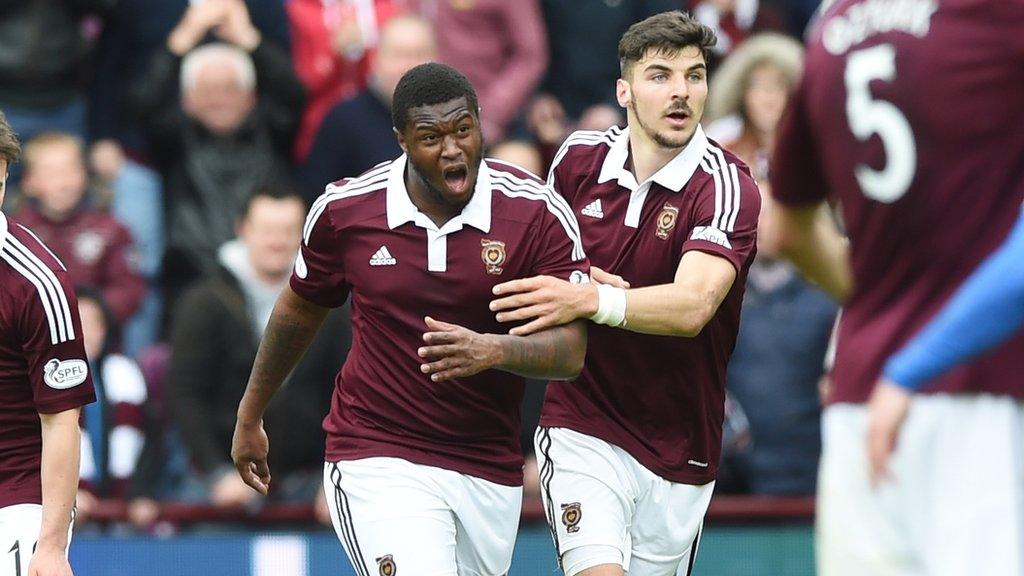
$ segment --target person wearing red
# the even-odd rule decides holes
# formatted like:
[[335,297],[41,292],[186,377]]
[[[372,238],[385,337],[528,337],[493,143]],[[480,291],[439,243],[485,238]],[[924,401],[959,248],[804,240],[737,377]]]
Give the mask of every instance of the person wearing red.
[[296,139],[293,159],[297,164],[305,161],[313,146],[315,137],[325,117],[332,106],[353,97],[366,87],[372,73],[373,61],[382,30],[387,21],[400,12],[396,3],[389,0],[289,0],[285,5],[292,37],[292,59],[296,74],[307,89],[307,102]]
[[[73,573],[67,558],[79,478],[80,439],[79,420],[82,405],[95,401],[75,296],[63,264],[27,228],[0,212],[0,546],[5,552],[3,573],[18,576],[69,576]],[[0,112],[0,200],[2,204],[9,166],[19,158],[20,147],[5,117]]]

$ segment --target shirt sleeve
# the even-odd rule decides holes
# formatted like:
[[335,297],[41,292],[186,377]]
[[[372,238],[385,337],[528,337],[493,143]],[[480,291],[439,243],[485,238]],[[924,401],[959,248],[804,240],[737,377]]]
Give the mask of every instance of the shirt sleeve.
[[63,270],[44,268],[41,259],[37,268],[32,274],[35,286],[27,292],[20,317],[19,327],[34,403],[38,412],[48,414],[57,413],[76,408],[96,400],[88,361],[83,344],[81,323],[75,295]]
[[303,238],[290,281],[291,288],[301,297],[320,306],[333,308],[343,305],[347,298],[350,288],[345,275],[343,259],[343,244],[339,237],[338,231],[333,224],[330,206],[326,201],[326,197],[321,197],[313,206],[307,218],[303,231]]
[[817,204],[825,199],[827,192],[827,183],[823,175],[821,163],[808,116],[804,89],[802,85],[791,98],[789,107],[782,120],[770,169],[771,194],[783,205],[797,207]]
[[1004,342],[1024,325],[1024,266],[1019,265],[1024,255],[1024,214],[1022,214],[1004,245],[986,259],[958,290],[935,318],[927,325],[901,350],[889,359],[884,368],[884,375],[891,381],[910,390],[918,390],[927,382],[941,375],[956,365],[968,360]]
[[757,185],[746,171],[733,163],[726,162],[724,168],[715,170],[713,179],[704,187],[695,206],[696,214],[693,219],[694,224],[682,246],[682,254],[693,249],[722,257],[729,261],[739,273],[756,248],[756,233],[761,200]]
[[534,266],[532,271],[534,275],[549,275],[574,283],[589,283],[590,264],[584,252],[579,225],[568,203],[555,193],[550,202],[546,201],[547,208],[541,221],[541,228],[538,232],[539,240],[537,244],[540,252],[533,257]]

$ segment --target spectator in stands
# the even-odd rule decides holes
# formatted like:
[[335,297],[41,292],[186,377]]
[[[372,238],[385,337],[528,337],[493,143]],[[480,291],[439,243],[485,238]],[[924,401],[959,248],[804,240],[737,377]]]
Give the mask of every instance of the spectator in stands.
[[[103,15],[101,33],[95,47],[92,82],[90,86],[89,133],[93,148],[107,149],[104,155],[125,158],[147,165],[151,163],[143,133],[131,108],[130,98],[132,86],[147,73],[151,61],[156,53],[165,49],[168,35],[181,19],[192,2],[188,0],[116,0],[116,5]],[[286,50],[289,44],[289,32],[282,1],[246,0],[253,24],[262,35]]]
[[[237,407],[244,391],[264,329],[280,290],[287,284],[300,241],[305,209],[300,196],[267,188],[253,196],[243,209],[236,240],[224,244],[219,252],[220,268],[210,277],[199,282],[184,295],[174,319],[171,342],[172,350],[167,383],[171,409],[192,463],[204,484],[204,497],[217,506],[253,505],[259,495],[240,480],[229,457]],[[347,321],[332,314],[270,408],[265,424],[272,440],[270,454],[278,497],[313,500],[315,493],[324,512],[326,507],[320,485],[322,478],[324,433],[320,424],[329,408],[335,373],[344,359],[349,338]]]
[[[154,55],[147,74],[135,85],[134,102],[149,134],[151,151],[164,179],[167,202],[167,249],[163,272],[167,298],[173,301],[187,283],[217,269],[217,248],[233,236],[234,223],[245,200],[262,185],[284,177],[304,98],[303,88],[293,73],[287,53],[255,29],[242,0],[208,0],[192,4],[168,37],[166,49]],[[194,48],[210,32],[222,42]]]
[[390,0],[287,0],[286,7],[293,38],[292,56],[296,72],[306,87],[309,97],[295,145],[295,160],[301,163],[308,155],[318,129],[329,109],[335,104],[353,97],[365,88],[371,72],[372,60],[382,30],[387,21],[398,12],[397,3]]
[[[59,131],[71,133],[81,138],[86,137],[86,107],[79,85],[81,68],[86,56],[86,45],[80,29],[83,13],[104,11],[115,5],[118,0],[64,0],[45,2],[18,0],[0,0],[0,107],[4,110],[10,124],[23,142],[42,132]],[[15,163],[10,183],[14,184],[19,173]]]
[[93,509],[97,497],[123,499],[151,493],[156,483],[156,479],[137,472],[145,443],[148,423],[146,405],[148,398],[146,383],[140,370],[133,360],[116,352],[119,338],[115,318],[99,290],[93,287],[84,286],[76,288],[84,342],[97,395],[97,401],[84,409],[84,426],[81,465],[81,484],[76,504],[79,513],[84,520]]
[[746,455],[746,485],[754,494],[809,495],[815,492],[818,459],[821,449],[820,426],[821,406],[817,384],[823,372],[823,360],[838,308],[827,295],[804,280],[789,262],[779,259],[777,210],[769,194],[763,194],[758,230],[757,255],[748,275],[738,338],[727,372],[727,388],[731,396],[743,407],[749,426],[751,442]]
[[527,113],[528,127],[541,146],[548,164],[567,134],[577,129],[602,131],[626,121],[615,98],[614,85],[620,74],[618,60],[612,56],[617,54],[619,39],[630,25],[658,13],[678,8],[679,0],[632,0],[628,2],[580,2],[576,0],[542,0],[541,4],[548,33],[551,57],[539,94],[529,105]]
[[765,33],[750,38],[725,61],[713,79],[708,106],[709,134],[742,159],[750,167],[755,178],[762,186],[767,184],[767,164],[773,148],[777,130],[788,101],[802,73],[803,49],[799,42],[781,34]]
[[94,143],[90,152],[90,165],[100,187],[109,191],[110,213],[128,228],[134,240],[137,269],[147,282],[149,289],[138,310],[122,328],[122,352],[134,358],[140,351],[156,342],[160,334],[162,300],[159,287],[159,279],[165,244],[163,191],[161,182],[157,174],[148,168],[125,157],[117,144],[110,140],[99,143]]
[[342,177],[358,175],[379,163],[396,157],[402,153],[395,138],[391,113],[391,98],[399,80],[411,67],[437,59],[437,48],[432,26],[426,19],[409,14],[394,17],[382,29],[377,51],[372,62],[368,87],[353,98],[335,105],[324,119],[307,160],[299,172],[299,177],[305,198],[309,204],[324,191],[326,184]]
[[146,292],[146,282],[137,269],[137,262],[131,233],[111,215],[97,206],[95,194],[91,194],[81,140],[71,134],[50,132],[38,135],[25,145],[23,189],[26,199],[18,215],[20,221],[34,231],[64,263],[73,282],[79,285],[91,285],[99,287],[114,313],[118,323],[124,323],[138,308]]
[[472,2],[440,0],[408,0],[409,4],[434,24],[439,44],[440,61],[454,67],[467,76],[478,93],[481,111],[480,117],[486,141],[497,142],[504,140],[510,127],[521,116],[521,112],[541,80],[548,63],[547,38],[538,0],[476,0]]
[[538,149],[531,141],[515,139],[517,140],[507,140],[491,147],[488,151],[487,157],[513,164],[530,172],[544,178],[544,162]]

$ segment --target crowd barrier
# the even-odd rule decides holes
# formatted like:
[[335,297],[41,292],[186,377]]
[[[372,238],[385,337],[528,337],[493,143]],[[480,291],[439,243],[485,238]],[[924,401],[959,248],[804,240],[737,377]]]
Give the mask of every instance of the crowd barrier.
[[[91,521],[76,535],[70,556],[77,575],[97,576],[187,576],[200,575],[235,576],[356,576],[331,529],[315,525],[312,507],[272,504],[254,512],[217,510],[211,507],[169,503],[162,504],[160,520],[179,526],[180,531],[170,536],[138,535],[115,528],[128,517],[123,503],[106,501],[99,504]],[[712,502],[692,576],[813,576],[813,500],[804,498],[718,497]],[[543,510],[538,500],[524,503],[523,519],[509,576],[556,576],[562,574],[556,568],[550,535],[543,521]],[[415,576],[415,568],[399,566],[397,576]],[[370,576],[377,575],[376,567],[370,567]]]

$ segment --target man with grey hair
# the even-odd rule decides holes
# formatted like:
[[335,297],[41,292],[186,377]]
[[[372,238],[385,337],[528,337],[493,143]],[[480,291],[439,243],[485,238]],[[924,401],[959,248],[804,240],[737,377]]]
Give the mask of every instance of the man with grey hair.
[[[192,4],[167,38],[166,49],[156,54],[147,73],[133,88],[133,104],[145,127],[154,160],[164,180],[167,197],[167,249],[164,262],[164,283],[169,307],[186,284],[217,269],[217,247],[234,236],[234,224],[245,201],[258,187],[283,180],[288,172],[288,159],[304,101],[304,91],[293,70],[287,53],[267,39],[253,26],[243,0],[209,0]],[[208,35],[219,41],[199,46]]]

